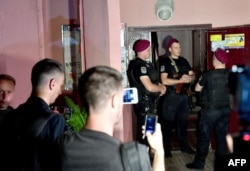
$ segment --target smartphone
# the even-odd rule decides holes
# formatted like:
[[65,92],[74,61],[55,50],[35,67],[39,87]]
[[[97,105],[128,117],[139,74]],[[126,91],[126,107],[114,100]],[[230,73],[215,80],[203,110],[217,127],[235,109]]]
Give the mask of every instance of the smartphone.
[[138,92],[137,88],[133,87],[131,88],[126,88],[124,89],[123,102],[125,104],[134,104],[138,103]]
[[145,131],[144,135],[146,135],[147,131],[148,132],[152,134],[155,132],[156,125],[158,121],[158,116],[154,114],[147,114],[145,117]]

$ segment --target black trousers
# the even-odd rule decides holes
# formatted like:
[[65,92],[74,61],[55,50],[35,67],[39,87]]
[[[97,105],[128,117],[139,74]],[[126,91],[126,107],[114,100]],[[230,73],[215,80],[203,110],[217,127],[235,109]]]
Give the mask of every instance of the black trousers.
[[144,125],[145,121],[145,115],[137,115],[137,125],[136,130],[137,128],[136,136],[136,140],[141,143],[147,145],[148,145],[148,143],[145,136],[144,140],[143,137],[142,126]]
[[170,152],[171,148],[171,143],[172,131],[175,127],[177,134],[177,136],[180,142],[181,148],[181,150],[185,150],[189,147],[187,135],[187,121],[190,110],[189,104],[188,101],[188,96],[185,94],[178,94],[173,91],[171,91],[166,93],[162,100],[162,111],[161,109],[162,115],[163,131],[164,147],[166,152]]
[[205,160],[208,154],[209,147],[212,134],[214,131],[215,139],[215,157],[218,158],[222,157],[222,156],[226,155],[227,151],[226,135],[228,131],[228,125],[230,113],[230,108],[228,107],[224,107],[226,108],[204,108],[201,110],[198,128],[198,137],[196,154],[195,159],[195,163],[200,166],[204,166],[205,164]]
[[142,127],[145,123],[145,118],[146,114],[156,114],[156,98],[151,98],[145,97],[147,98],[142,98],[142,99],[138,104],[134,105],[134,109],[137,119],[137,125],[136,140],[143,144],[148,145],[146,138],[143,139]]

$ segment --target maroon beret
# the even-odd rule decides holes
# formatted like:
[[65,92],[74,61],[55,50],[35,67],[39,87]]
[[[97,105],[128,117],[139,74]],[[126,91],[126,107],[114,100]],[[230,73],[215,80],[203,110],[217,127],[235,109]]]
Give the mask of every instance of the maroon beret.
[[226,53],[223,49],[219,48],[217,48],[217,50],[215,52],[215,56],[219,61],[223,63],[227,63],[228,61],[228,57]]
[[141,52],[145,50],[150,46],[150,42],[147,40],[139,39],[141,40],[137,40],[135,43],[133,48],[135,52]]
[[167,47],[167,49],[169,49],[173,43],[179,43],[179,41],[177,39],[173,38],[168,42]]

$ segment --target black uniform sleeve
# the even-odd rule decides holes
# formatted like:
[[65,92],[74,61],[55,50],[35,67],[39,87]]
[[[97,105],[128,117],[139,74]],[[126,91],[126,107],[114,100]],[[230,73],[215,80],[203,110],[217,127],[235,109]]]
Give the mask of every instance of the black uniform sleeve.
[[204,73],[203,73],[199,79],[199,82],[200,86],[205,86],[207,83],[208,78],[208,74],[206,72]]
[[160,61],[159,59],[159,63],[160,73],[169,73],[170,67],[170,60],[169,62],[168,57],[166,57],[162,58]]
[[180,64],[180,69],[184,70],[182,71],[184,74],[188,74],[190,70],[191,72],[192,69],[189,63],[186,58],[183,57],[179,57],[181,63]]
[[136,65],[137,69],[136,67],[134,71],[136,75],[140,78],[142,76],[148,76],[149,74],[148,67],[147,69],[146,65],[140,64],[137,66]]

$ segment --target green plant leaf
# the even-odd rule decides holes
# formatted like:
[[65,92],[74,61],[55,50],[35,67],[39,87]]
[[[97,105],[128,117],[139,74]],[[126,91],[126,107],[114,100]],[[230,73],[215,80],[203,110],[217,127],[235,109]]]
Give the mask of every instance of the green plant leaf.
[[87,117],[87,114],[85,110],[81,110],[80,107],[76,104],[75,104],[73,100],[67,96],[64,96],[67,107],[71,108],[73,111],[72,110],[72,115],[66,117],[67,123],[73,130],[74,131],[78,132],[85,126]]

